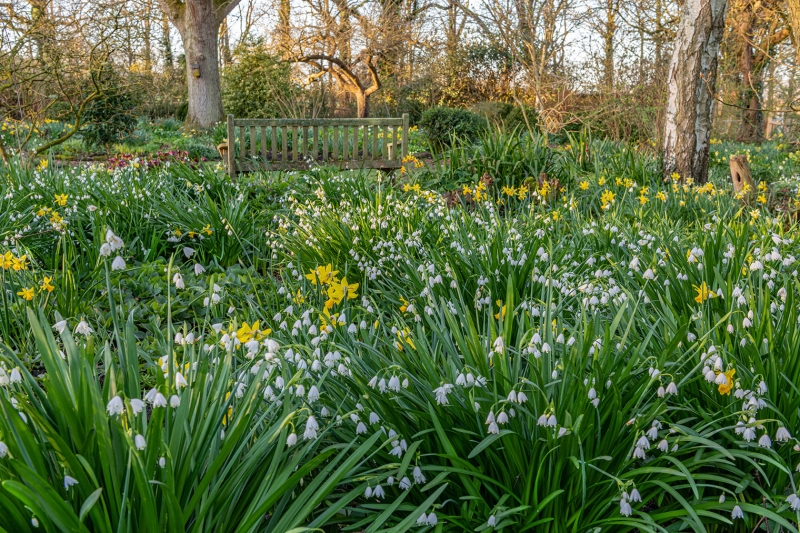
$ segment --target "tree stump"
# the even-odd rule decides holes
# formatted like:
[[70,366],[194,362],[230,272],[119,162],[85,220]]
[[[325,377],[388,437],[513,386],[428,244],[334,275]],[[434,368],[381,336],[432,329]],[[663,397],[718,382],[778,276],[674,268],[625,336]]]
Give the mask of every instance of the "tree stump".
[[756,192],[756,187],[753,181],[748,161],[746,155],[732,156],[729,163],[735,196],[748,199]]

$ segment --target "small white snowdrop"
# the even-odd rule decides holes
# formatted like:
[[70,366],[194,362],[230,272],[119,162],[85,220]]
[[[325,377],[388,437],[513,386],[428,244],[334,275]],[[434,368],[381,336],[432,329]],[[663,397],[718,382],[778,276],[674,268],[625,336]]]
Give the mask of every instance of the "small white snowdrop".
[[145,404],[141,399],[136,398],[130,400],[131,412],[133,415],[137,415],[143,411]]
[[75,333],[87,336],[90,335],[94,331],[88,324],[85,320],[81,320],[75,329]]
[[110,416],[114,416],[122,414],[124,411],[124,405],[122,400],[119,396],[115,396],[107,403],[107,411]]
[[68,475],[66,475],[63,480],[64,489],[68,491],[70,487],[74,486],[74,485],[78,484],[78,480]]

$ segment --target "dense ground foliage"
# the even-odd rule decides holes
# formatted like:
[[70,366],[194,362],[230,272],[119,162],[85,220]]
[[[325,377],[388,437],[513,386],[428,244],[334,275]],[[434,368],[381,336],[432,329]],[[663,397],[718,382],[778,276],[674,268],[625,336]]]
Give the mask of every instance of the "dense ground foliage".
[[[557,149],[540,139],[492,134],[477,147],[459,147],[427,169],[413,162],[392,177],[318,169],[303,173],[250,175],[233,185],[213,164],[193,167],[172,161],[64,169],[5,167],[0,182],[0,310],[0,527],[6,531],[301,531],[312,527],[327,531],[797,531],[800,410],[800,242],[796,239],[797,159],[785,146],[716,146],[712,184],[662,183],[655,159],[630,148],[580,137]],[[724,179],[727,156],[748,148],[759,187],[748,200],[734,197]]]

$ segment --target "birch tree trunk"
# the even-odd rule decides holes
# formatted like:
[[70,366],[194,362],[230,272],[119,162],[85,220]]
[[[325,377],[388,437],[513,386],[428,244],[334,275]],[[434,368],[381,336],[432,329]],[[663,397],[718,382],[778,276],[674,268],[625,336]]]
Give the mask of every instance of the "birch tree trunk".
[[709,144],[711,132],[713,95],[715,88],[718,54],[724,28],[727,0],[685,0],[668,73],[668,95],[663,144],[663,158],[665,178],[676,172],[683,179],[692,178],[695,182],[704,183],[708,177]]

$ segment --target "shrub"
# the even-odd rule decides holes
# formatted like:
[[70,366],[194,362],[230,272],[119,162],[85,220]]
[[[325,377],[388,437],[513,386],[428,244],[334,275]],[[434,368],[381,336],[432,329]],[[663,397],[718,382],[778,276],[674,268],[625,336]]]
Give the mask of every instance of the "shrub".
[[475,142],[485,128],[485,121],[481,116],[464,109],[441,107],[435,107],[424,112],[419,125],[425,132],[432,147],[439,149],[451,146],[454,137],[470,142]]
[[222,81],[222,97],[224,109],[238,117],[249,118],[268,118],[282,115],[277,99],[291,88],[290,76],[291,66],[287,63],[282,63],[276,56],[272,55],[261,42],[251,45],[242,45],[235,52],[235,62],[224,69]]
[[85,124],[81,131],[84,140],[88,146],[108,146],[121,140],[135,129],[138,119],[131,113],[136,106],[134,95],[123,86],[120,79],[109,66],[103,70],[104,79],[101,83],[102,95],[88,105],[83,117]]

